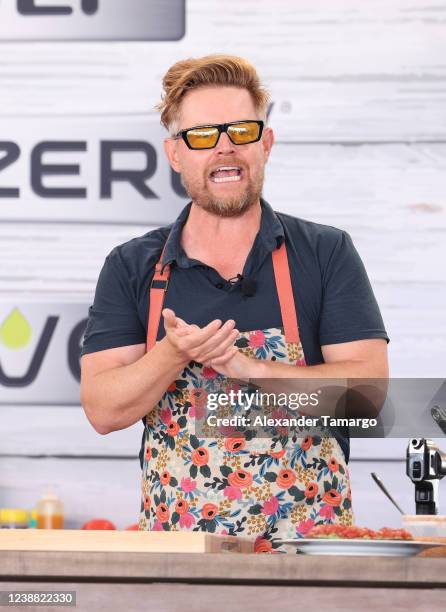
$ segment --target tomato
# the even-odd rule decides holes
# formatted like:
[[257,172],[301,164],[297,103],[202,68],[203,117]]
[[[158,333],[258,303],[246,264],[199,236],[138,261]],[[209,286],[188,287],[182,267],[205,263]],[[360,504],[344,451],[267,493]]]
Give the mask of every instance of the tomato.
[[135,530],[139,531],[139,525],[137,524],[133,524],[125,528],[125,530]]
[[394,529],[384,527],[384,528],[380,529],[378,533],[381,538],[385,539],[389,539],[408,540],[413,539],[413,537],[409,532],[404,529]]
[[106,519],[92,519],[84,524],[80,529],[87,530],[116,530],[115,525],[110,521]]
[[306,537],[313,538],[324,538],[363,539],[372,539],[381,540],[385,539],[404,540],[408,540],[413,539],[412,535],[404,529],[397,529],[384,527],[377,531],[364,527],[360,527],[353,525],[349,526],[324,524],[312,528]]

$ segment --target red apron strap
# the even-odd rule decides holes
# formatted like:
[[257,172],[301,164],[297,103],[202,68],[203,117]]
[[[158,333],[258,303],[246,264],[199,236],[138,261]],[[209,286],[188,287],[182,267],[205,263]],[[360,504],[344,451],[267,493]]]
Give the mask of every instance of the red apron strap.
[[160,258],[155,267],[155,272],[151,283],[149,297],[149,307],[148,318],[147,335],[146,352],[155,346],[163,305],[165,295],[168,285],[170,273],[170,265],[166,264],[162,273],[162,261],[164,252],[163,248]]
[[299,343],[300,339],[298,326],[297,315],[291,282],[287,253],[284,239],[279,249],[273,250],[272,257],[275,280],[278,294],[280,307],[285,334],[285,338],[288,343]]

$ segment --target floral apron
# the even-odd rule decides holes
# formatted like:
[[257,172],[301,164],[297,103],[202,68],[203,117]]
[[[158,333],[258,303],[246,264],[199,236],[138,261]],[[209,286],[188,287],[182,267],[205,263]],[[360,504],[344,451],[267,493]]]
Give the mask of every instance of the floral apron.
[[[302,537],[315,525],[326,523],[353,524],[353,518],[348,470],[343,452],[337,440],[327,431],[321,435],[283,438],[279,436],[248,439],[238,431],[227,437],[208,437],[197,435],[196,421],[203,418],[207,394],[217,382],[235,390],[241,385],[196,362],[190,362],[179,378],[171,384],[155,408],[146,415],[141,508],[139,530],[184,530],[244,536],[255,540],[255,552],[289,552],[289,548],[279,543],[279,539]],[[298,328],[285,244],[273,252],[273,266],[282,317],[283,327],[240,332],[235,344],[247,357],[273,360],[302,367],[306,365]],[[162,267],[162,254],[151,285],[147,351],[155,344],[164,296],[169,280],[169,265]]]

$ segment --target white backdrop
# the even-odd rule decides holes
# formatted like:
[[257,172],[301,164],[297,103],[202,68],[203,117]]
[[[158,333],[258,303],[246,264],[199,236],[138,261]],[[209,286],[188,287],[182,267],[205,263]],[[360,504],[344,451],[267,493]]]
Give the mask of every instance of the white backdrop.
[[[63,184],[89,186],[89,196],[81,202],[40,198],[30,189],[30,144],[56,137],[60,124],[67,125],[73,138],[98,141],[96,137],[146,139],[156,146],[157,117],[152,109],[159,99],[161,78],[169,66],[180,58],[224,51],[245,56],[253,62],[272,93],[271,123],[277,138],[267,170],[265,196],[276,210],[349,230],[368,271],[391,341],[389,347],[392,376],[408,377],[445,377],[446,322],[445,313],[446,149],[446,2],[421,0],[327,0],[237,1],[191,0],[187,3],[185,36],[181,40],[158,42],[0,43],[0,139],[22,144],[18,162],[0,171],[0,188],[20,186],[21,196],[0,205],[0,296],[3,312],[25,303],[89,305],[103,259],[112,247],[163,222],[157,211],[168,211],[169,220],[174,218],[184,202],[172,190],[167,167],[160,154],[156,188],[161,194],[158,209],[147,205],[129,185],[118,185],[108,201],[98,197],[99,162],[94,148],[58,159],[58,163],[80,163],[79,175],[64,177]],[[137,458],[142,424],[102,438],[92,430],[79,406],[31,405],[28,400],[21,405],[0,404],[0,506],[32,506],[48,483],[53,483],[67,506],[68,523],[75,526],[98,514],[116,521],[120,528],[136,520],[139,504],[139,466]],[[407,440],[352,441],[353,502],[358,522],[372,526],[399,525],[399,517],[371,481],[369,471],[378,471],[406,510],[413,511],[413,489],[405,474],[404,456]],[[56,185],[54,177],[46,178],[47,185]],[[75,125],[92,126],[79,131]],[[117,165],[128,163],[118,156]],[[132,167],[144,161],[132,159]]]

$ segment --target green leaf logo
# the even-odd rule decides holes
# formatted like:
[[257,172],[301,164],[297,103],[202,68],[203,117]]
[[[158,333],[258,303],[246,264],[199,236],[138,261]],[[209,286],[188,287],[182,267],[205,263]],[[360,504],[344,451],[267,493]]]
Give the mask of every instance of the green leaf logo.
[[27,320],[22,314],[18,308],[14,308],[1,324],[0,329],[0,340],[8,349],[18,349],[22,348],[28,344],[32,335],[32,330],[30,325]]

